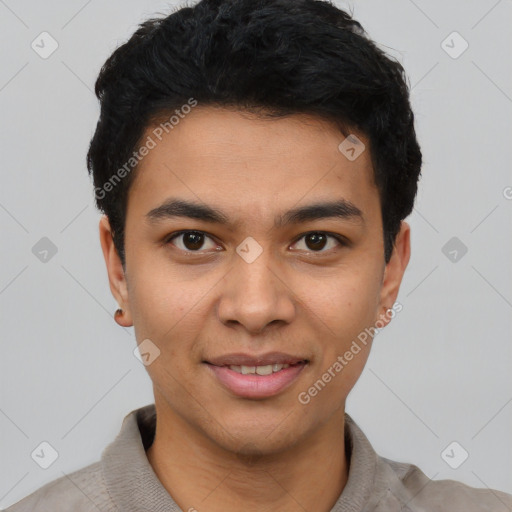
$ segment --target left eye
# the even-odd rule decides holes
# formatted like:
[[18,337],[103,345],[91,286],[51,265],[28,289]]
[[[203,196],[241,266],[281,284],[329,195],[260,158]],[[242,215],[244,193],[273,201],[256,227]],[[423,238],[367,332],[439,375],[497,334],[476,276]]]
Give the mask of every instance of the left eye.
[[326,251],[322,251],[328,244],[328,239],[330,238],[336,241],[334,248],[336,245],[341,246],[346,245],[341,236],[336,235],[332,235],[324,232],[310,232],[303,235],[294,243],[297,244],[300,240],[304,239],[305,241],[306,248],[301,250],[311,251],[316,252],[327,252],[327,250],[332,249],[334,246],[328,247]]

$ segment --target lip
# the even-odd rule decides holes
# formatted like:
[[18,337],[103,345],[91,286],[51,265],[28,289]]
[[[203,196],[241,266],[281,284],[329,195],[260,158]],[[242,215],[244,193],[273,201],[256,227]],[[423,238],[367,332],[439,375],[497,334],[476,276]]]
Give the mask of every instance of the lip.
[[296,356],[280,352],[271,352],[263,354],[257,355],[252,355],[241,353],[232,353],[202,361],[218,367],[234,365],[255,366],[261,366],[271,364],[287,364],[294,365],[302,361],[310,362],[304,357]]
[[271,397],[280,393],[290,386],[296,381],[303,370],[308,364],[308,362],[300,362],[269,375],[262,376],[254,374],[242,374],[232,370],[227,366],[217,366],[206,362],[206,367],[210,369],[216,379],[226,388],[235,395],[244,398],[259,399]]

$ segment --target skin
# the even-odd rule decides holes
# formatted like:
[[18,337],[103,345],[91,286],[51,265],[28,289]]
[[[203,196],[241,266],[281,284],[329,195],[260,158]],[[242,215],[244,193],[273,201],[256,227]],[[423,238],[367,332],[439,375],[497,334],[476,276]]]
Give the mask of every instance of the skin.
[[[149,338],[161,353],[146,369],[152,379],[158,420],[154,442],[146,454],[159,480],[183,510],[234,511],[330,511],[346,484],[348,467],[343,440],[345,401],[364,368],[371,345],[371,341],[305,406],[298,401],[299,393],[307,390],[346,351],[361,332],[381,321],[380,327],[390,322],[385,313],[395,302],[410,255],[410,226],[403,221],[390,262],[385,265],[380,200],[374,181],[368,141],[363,134],[355,132],[367,148],[355,161],[349,161],[337,148],[345,136],[330,122],[302,114],[280,119],[261,119],[240,111],[198,106],[158,143],[141,162],[129,193],[126,222],[126,271],[113,245],[109,222],[105,216],[99,221],[100,237],[112,292],[124,313],[117,323],[134,327],[137,343]],[[239,398],[224,388],[202,361],[232,352],[259,353],[277,351],[305,357],[309,362],[291,386],[275,396],[263,399]],[[364,223],[351,219],[327,218],[274,228],[274,217],[294,207],[342,198],[351,201],[363,212]],[[220,208],[234,224],[230,227],[187,218],[168,218],[151,225],[144,216],[170,197],[203,203]],[[250,235],[264,250],[250,265],[236,253],[237,246]],[[182,236],[165,244],[166,237],[180,230],[199,230],[208,234],[198,250]],[[325,247],[316,246],[305,236],[313,230],[343,235],[350,243],[344,247],[333,238],[327,238]]]

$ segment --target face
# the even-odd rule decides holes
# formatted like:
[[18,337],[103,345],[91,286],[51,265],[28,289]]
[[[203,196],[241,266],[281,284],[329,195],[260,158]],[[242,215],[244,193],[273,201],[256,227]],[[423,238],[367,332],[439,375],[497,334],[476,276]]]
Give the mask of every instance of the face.
[[[125,274],[111,240],[107,218],[100,221],[100,233],[112,291],[124,313],[123,325],[133,325],[138,343],[145,341],[151,358],[160,353],[146,368],[153,382],[157,409],[191,428],[193,432],[229,451],[239,451],[243,445],[269,453],[289,448],[343,414],[345,399],[361,373],[370,351],[371,336],[365,344],[357,341],[360,334],[380,320],[384,326],[390,318],[382,314],[394,304],[409,255],[409,226],[403,223],[391,261],[385,265],[379,194],[374,184],[368,139],[354,131],[367,147],[355,160],[349,160],[337,147],[346,137],[331,123],[305,114],[267,121],[238,111],[199,106],[178,123],[141,161],[129,193],[125,231],[126,270]],[[153,133],[149,127],[144,139]]]

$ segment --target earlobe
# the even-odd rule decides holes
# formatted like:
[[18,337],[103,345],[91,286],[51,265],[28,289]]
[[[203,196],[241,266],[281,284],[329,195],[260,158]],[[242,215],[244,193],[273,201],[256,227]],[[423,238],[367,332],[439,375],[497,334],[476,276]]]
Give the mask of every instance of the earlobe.
[[123,327],[129,327],[133,325],[130,312],[127,285],[124,269],[113,240],[111,227],[107,216],[103,215],[100,220],[99,225],[99,229],[100,241],[106,265],[111,292],[122,310],[122,315],[118,310],[114,316],[116,322]]

